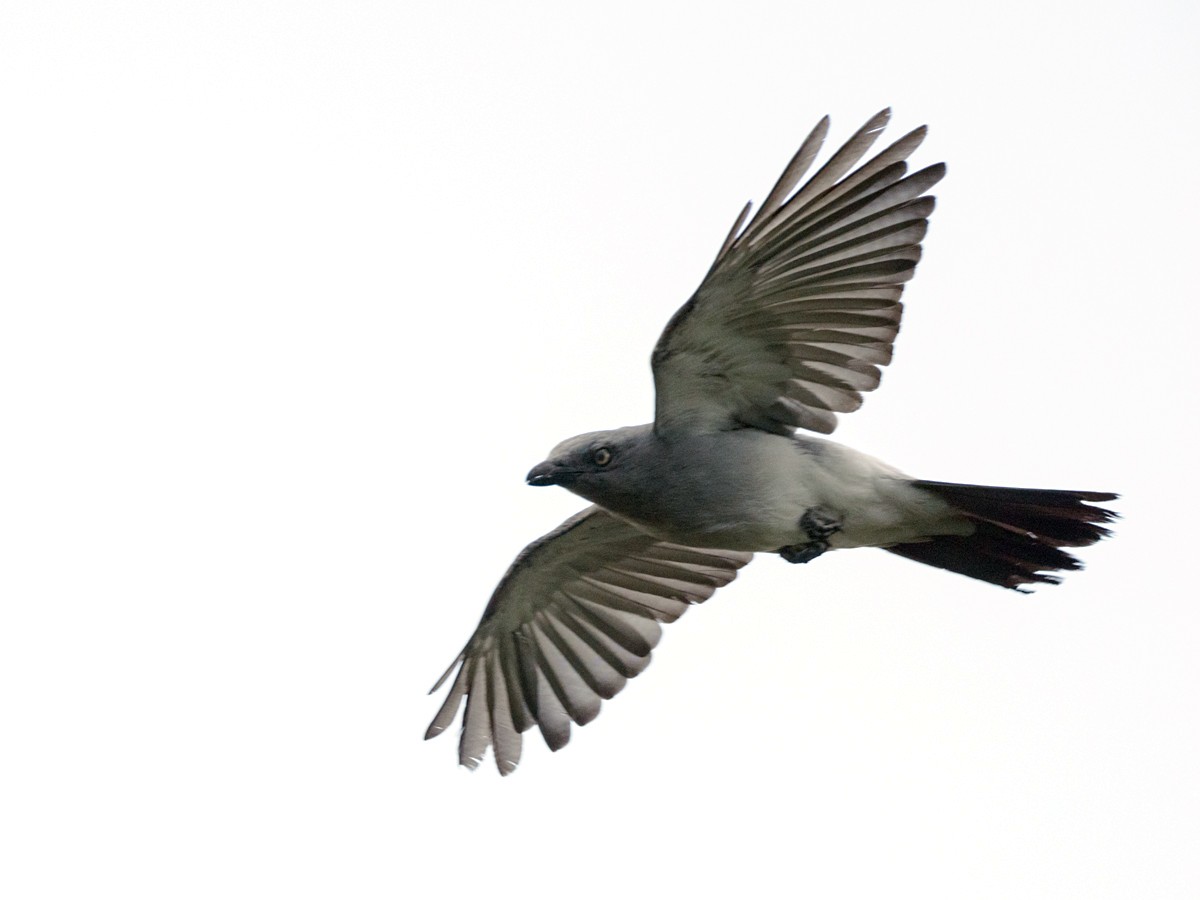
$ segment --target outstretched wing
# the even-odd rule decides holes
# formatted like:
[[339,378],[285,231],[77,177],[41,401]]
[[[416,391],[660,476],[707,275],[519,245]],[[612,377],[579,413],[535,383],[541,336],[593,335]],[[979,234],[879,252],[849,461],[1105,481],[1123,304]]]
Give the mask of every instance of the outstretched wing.
[[690,548],[657,540],[593,505],[523,549],[498,585],[472,638],[431,692],[437,691],[458,667],[447,698],[426,733],[426,739],[440,734],[455,720],[463,697],[467,700],[459,749],[459,763],[474,769],[490,744],[502,776],[515,770],[521,753],[522,733],[536,724],[553,751],[569,742],[571,720],[582,726],[598,715],[602,699],[610,698],[646,667],[661,633],[659,622],[673,622],[692,604],[707,599],[716,589],[730,582],[753,554]]
[[816,157],[828,129],[829,118],[822,119],[798,151],[754,218],[743,228],[751,206],[744,208],[699,289],[668,323],[652,355],[656,392],[655,432],[667,437],[676,430],[703,431],[753,427],[789,435],[795,427],[831,434],[838,414],[859,408],[863,392],[876,388],[900,326],[902,285],[912,277],[935,200],[924,193],[945,174],[941,163],[907,176],[906,159],[925,137],[925,127],[916,129],[852,172],[889,120],[890,109],[874,116],[800,188],[796,187]]

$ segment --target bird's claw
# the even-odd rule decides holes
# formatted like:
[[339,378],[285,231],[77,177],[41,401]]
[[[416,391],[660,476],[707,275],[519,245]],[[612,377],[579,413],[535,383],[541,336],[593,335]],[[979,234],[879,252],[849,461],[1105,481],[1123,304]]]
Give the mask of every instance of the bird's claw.
[[777,552],[785,561],[795,564],[806,563],[818,557],[827,550],[829,545],[827,541],[811,541],[809,542],[781,547]]
[[799,521],[801,527],[812,541],[825,541],[841,529],[841,523],[839,519],[818,507],[814,507],[805,511]]
[[816,507],[806,510],[798,522],[810,540],[801,543],[781,547],[777,552],[785,561],[795,564],[806,563],[816,558],[830,548],[828,538],[841,529],[841,523],[837,518]]

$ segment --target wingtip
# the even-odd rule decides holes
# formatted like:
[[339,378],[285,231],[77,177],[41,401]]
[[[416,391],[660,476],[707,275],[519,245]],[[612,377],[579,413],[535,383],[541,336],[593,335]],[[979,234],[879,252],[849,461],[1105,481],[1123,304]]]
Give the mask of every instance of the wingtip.
[[474,771],[478,769],[482,757],[460,756],[459,762],[461,767],[465,768],[470,771]]
[[465,658],[466,648],[463,649],[435,683],[432,688],[428,691],[428,695],[432,695],[441,688],[455,669]]
[[942,180],[947,173],[948,168],[946,162],[940,162],[929,166],[909,176],[910,179],[920,178],[925,180],[926,184],[924,189],[927,190]]

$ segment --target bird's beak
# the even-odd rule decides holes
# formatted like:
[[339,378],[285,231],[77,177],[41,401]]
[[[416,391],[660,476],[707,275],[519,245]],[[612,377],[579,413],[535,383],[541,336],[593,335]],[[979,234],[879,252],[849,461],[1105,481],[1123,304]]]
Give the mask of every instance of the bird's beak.
[[565,473],[565,468],[548,459],[531,469],[526,478],[528,484],[534,486],[543,486],[560,484],[560,479]]

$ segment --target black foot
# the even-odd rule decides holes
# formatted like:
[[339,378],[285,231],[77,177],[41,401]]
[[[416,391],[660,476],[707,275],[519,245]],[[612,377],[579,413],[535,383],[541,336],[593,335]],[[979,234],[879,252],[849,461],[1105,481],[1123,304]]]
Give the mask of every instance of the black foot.
[[806,563],[818,557],[829,548],[828,538],[841,529],[840,522],[828,513],[818,508],[811,508],[802,515],[799,524],[809,538],[809,541],[783,547],[777,551],[784,560],[792,564]]
[[807,563],[824,553],[828,548],[828,542],[823,540],[786,546],[779,548],[778,553],[785,561],[795,564]]
[[829,513],[819,508],[809,508],[801,517],[799,523],[811,540],[816,541],[826,540],[841,529],[841,524],[839,520]]

